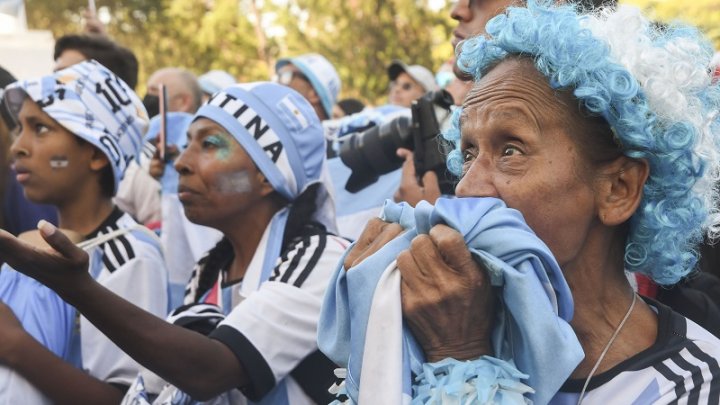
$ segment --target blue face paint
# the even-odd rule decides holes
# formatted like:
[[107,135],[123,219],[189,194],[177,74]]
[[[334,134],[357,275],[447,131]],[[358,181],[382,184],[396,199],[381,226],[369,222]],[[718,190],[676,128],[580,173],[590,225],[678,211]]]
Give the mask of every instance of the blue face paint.
[[234,145],[237,145],[237,142],[228,135],[223,133],[216,134],[210,135],[203,139],[203,144],[206,144],[216,149],[215,155],[218,160],[223,161],[228,161],[231,157]]
[[[230,194],[247,193],[252,191],[252,184],[250,180],[250,174],[245,170],[241,170],[232,172],[217,174],[217,190],[224,194]],[[217,160],[224,162],[230,161],[235,151],[239,146],[236,140],[227,134],[221,132],[209,135],[203,139],[203,146],[215,148],[215,156]]]

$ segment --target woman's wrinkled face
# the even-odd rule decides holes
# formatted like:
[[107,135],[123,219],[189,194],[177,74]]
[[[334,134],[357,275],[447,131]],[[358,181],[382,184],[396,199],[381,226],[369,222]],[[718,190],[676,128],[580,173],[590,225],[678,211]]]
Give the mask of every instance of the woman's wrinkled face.
[[178,197],[184,207],[186,216],[194,223],[215,227],[228,221],[251,204],[256,203],[264,197],[259,192],[263,178],[250,157],[233,136],[217,123],[205,118],[198,118],[188,129],[188,146],[175,161],[175,167],[179,174]]
[[501,62],[476,84],[466,98],[461,124],[461,145],[464,163],[463,176],[456,188],[457,196],[496,197],[501,199],[510,207],[520,211],[529,225],[548,246],[562,267],[574,260],[582,249],[589,231],[596,218],[595,193],[593,187],[593,172],[572,136],[573,129],[568,126],[571,105],[562,105],[543,76],[536,71],[530,60],[512,59]]
[[18,182],[22,185],[26,198],[34,202],[57,205],[76,197],[84,182],[89,180],[94,171],[91,164],[96,151],[93,145],[82,141],[42,110],[35,102],[26,97],[18,114],[18,131],[10,149]]

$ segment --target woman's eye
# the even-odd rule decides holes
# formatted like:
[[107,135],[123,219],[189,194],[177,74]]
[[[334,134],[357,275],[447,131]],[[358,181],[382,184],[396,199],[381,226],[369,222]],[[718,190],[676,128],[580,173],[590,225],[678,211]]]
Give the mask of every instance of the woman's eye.
[[37,134],[43,134],[49,131],[50,129],[49,127],[43,124],[36,124],[35,129]]
[[508,145],[504,147],[502,151],[502,155],[503,157],[516,155],[522,153],[517,147],[510,145]]
[[474,155],[468,150],[462,151],[463,163],[467,163],[471,162],[474,158]]
[[225,147],[229,144],[226,139],[218,135],[210,135],[203,139],[202,144],[202,148],[221,148]]

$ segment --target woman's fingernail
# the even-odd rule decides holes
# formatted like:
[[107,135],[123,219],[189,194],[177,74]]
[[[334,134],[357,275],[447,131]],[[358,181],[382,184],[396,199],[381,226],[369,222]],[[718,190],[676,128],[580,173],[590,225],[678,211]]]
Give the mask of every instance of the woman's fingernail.
[[37,225],[37,227],[44,236],[48,237],[54,234],[57,230],[56,226],[52,224],[45,220],[40,220]]

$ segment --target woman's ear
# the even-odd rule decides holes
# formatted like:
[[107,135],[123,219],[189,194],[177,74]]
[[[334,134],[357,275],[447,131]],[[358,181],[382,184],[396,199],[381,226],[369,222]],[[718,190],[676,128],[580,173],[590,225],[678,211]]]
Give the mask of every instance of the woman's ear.
[[603,167],[599,180],[598,195],[598,215],[602,223],[608,226],[620,225],[629,219],[637,209],[643,196],[643,187],[649,175],[649,166],[646,160],[640,159],[632,159],[625,156],[621,156]]
[[258,184],[260,184],[259,190],[260,196],[264,197],[273,193],[275,190],[269,181],[264,175],[263,173],[258,170],[257,175]]
[[88,146],[92,149],[90,161],[90,170],[98,172],[103,170],[106,166],[110,164],[109,160],[106,154],[96,147],[92,145],[88,144]]

